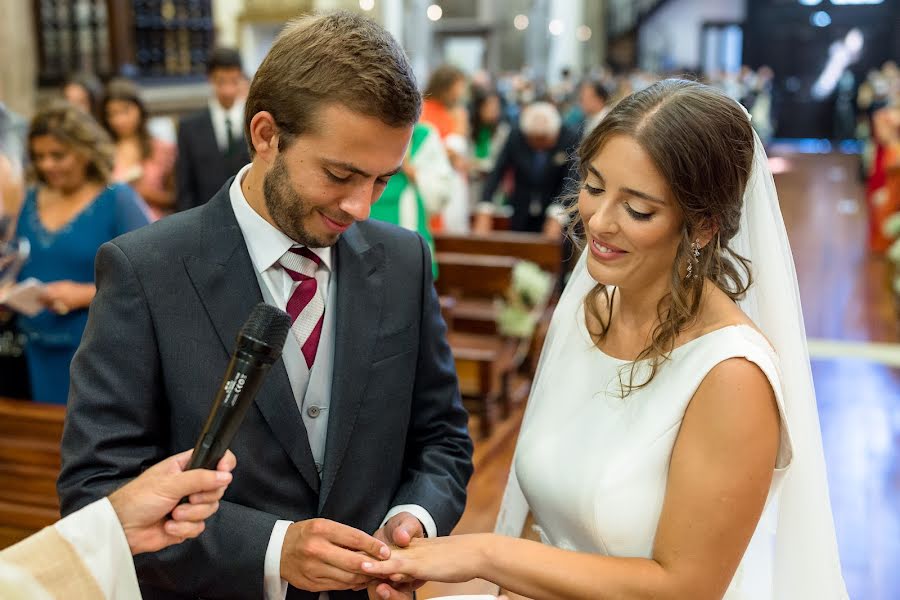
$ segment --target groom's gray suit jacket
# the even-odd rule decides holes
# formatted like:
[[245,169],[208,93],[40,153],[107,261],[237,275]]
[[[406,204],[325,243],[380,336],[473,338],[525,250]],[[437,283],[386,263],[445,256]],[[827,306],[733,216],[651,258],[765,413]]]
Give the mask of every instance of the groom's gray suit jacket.
[[[439,535],[448,535],[462,514],[471,467],[472,446],[432,278],[430,252],[417,234],[379,222],[359,222],[345,232],[336,246],[337,297],[333,383],[324,470],[320,480],[283,362],[275,362],[231,447],[239,463],[221,506],[200,537],[157,553],[137,557],[136,565],[146,598],[263,598],[264,556],[275,521],[324,517],[373,533],[391,506],[418,503],[433,516]],[[243,322],[262,297],[249,254],[229,201],[230,180],[209,203],[127,234],[101,247],[96,260],[97,290],[82,343],[72,363],[71,388],[62,445],[62,469],[58,483],[62,512],[66,515],[107,494],[163,457],[193,446],[205,420]],[[366,593],[334,592],[331,600],[363,599]],[[291,589],[288,597],[314,600],[318,595]]]

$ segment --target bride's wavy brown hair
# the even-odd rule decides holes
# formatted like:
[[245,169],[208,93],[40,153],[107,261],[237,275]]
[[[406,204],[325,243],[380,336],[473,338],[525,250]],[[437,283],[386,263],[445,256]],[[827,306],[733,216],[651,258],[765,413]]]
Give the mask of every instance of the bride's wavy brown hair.
[[[668,78],[621,100],[582,143],[578,153],[578,168],[581,181],[585,180],[588,166],[608,140],[617,135],[625,135],[635,140],[649,156],[658,171],[667,182],[683,217],[681,239],[670,275],[670,291],[657,303],[658,325],[653,329],[650,343],[626,369],[630,371],[627,382],[620,376],[622,396],[648,385],[674,349],[676,338],[698,316],[704,283],[708,279],[733,300],[740,300],[752,283],[750,261],[729,248],[729,243],[738,232],[745,188],[750,175],[754,151],[754,135],[747,115],[737,103],[718,90],[696,82]],[[585,297],[585,313],[600,325],[591,334],[602,342],[609,331],[615,294],[610,294],[604,284],[599,283]],[[691,242],[711,226],[716,232],[692,266],[693,277],[685,278],[686,268],[692,257]],[[635,381],[637,364],[648,359],[649,372],[643,381]],[[598,300],[603,297],[608,308],[605,318],[600,313]]]

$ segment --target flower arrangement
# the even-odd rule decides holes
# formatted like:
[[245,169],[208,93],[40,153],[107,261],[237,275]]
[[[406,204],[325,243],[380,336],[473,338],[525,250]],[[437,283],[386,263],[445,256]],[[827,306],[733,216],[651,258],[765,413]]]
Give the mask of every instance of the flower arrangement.
[[553,284],[551,276],[534,263],[527,261],[519,261],[513,269],[511,286],[507,291],[505,299],[498,301],[497,323],[499,332],[503,335],[514,337],[526,338],[531,336],[540,316],[540,308],[544,306],[552,290]]
[[892,281],[892,289],[899,311],[900,309],[900,212],[896,212],[889,216],[885,221],[882,227],[885,237],[894,240],[887,251],[887,256],[894,266],[894,275]]
[[889,216],[885,221],[882,227],[884,234],[887,238],[897,240],[900,236],[900,212],[896,212]]

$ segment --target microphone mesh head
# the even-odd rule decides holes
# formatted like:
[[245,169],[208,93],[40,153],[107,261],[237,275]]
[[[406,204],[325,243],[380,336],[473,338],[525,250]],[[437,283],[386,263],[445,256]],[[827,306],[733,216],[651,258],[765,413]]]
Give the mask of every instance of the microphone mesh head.
[[245,323],[240,333],[241,337],[245,336],[263,343],[275,349],[280,353],[284,345],[287,334],[291,326],[291,318],[286,312],[265,303],[259,303],[254,308],[251,314]]

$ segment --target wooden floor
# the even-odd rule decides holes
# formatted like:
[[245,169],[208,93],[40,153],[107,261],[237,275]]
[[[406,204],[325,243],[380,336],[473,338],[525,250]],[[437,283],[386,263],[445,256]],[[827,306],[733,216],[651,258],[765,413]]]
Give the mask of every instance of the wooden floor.
[[[816,385],[832,503],[845,578],[853,600],[900,600],[900,368],[887,366],[900,364],[900,345],[880,346],[884,361],[860,358],[853,346],[837,356],[813,359],[813,373]],[[899,343],[898,321],[887,286],[889,271],[886,261],[868,256],[865,245],[866,218],[855,157],[837,154],[819,155],[792,154],[789,148],[775,148],[772,164],[797,268],[808,336],[813,340]],[[513,453],[519,414],[487,440],[476,443],[476,472],[470,485],[467,509],[455,532],[459,534],[492,530]],[[428,584],[420,594],[421,599],[453,594],[490,592],[493,588],[484,581],[453,585]]]

